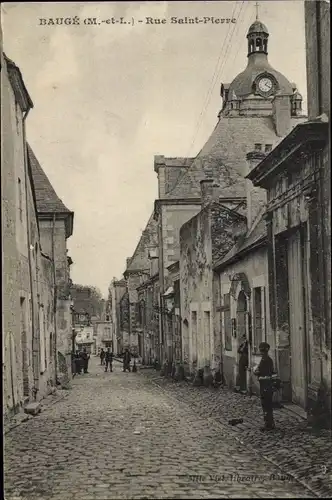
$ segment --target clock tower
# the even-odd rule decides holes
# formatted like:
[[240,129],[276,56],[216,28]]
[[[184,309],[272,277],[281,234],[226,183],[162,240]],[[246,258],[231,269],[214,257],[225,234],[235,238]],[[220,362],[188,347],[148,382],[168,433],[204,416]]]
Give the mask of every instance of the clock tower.
[[[247,38],[248,43],[247,62],[247,68],[234,78],[231,84],[222,84],[221,89],[221,94],[223,106],[220,114],[226,117],[245,116],[270,116],[275,114],[277,109],[285,109],[285,106],[289,108],[290,117],[302,115],[302,104],[299,99],[300,94],[297,90],[296,85],[290,82],[284,75],[273,68],[270,64],[268,58],[269,31],[266,26],[258,18],[258,11],[255,20],[248,29]],[[282,104],[278,105],[280,100],[282,100]]]

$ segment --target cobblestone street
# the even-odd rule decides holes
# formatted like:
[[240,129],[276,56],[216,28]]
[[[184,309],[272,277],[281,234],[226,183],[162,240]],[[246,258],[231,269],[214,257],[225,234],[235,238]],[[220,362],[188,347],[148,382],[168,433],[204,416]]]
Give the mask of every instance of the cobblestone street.
[[75,378],[67,397],[52,406],[46,406],[41,413],[10,431],[5,438],[5,491],[7,500],[22,499],[70,499],[74,500],[140,498],[272,498],[313,497],[311,492],[260,456],[234,440],[226,427],[201,416],[186,403],[178,401],[159,388],[143,375],[132,373],[122,373],[120,364],[116,364],[114,373],[104,373],[96,358],[92,358],[89,369],[90,373]]
[[[303,483],[316,495],[323,498],[332,498],[332,442],[330,430],[323,430],[315,431],[308,426],[306,421],[295,413],[284,408],[274,410],[276,425],[276,430],[270,433],[263,433],[259,431],[262,424],[262,411],[259,398],[239,394],[225,388],[217,390],[212,388],[196,387],[185,382],[175,384],[171,378],[161,377],[154,369],[143,369],[142,373],[162,389],[165,393],[190,406],[195,414],[207,417],[213,421],[226,426],[235,439],[256,451],[286,472]],[[242,418],[243,422],[234,427],[229,425],[228,420]]]

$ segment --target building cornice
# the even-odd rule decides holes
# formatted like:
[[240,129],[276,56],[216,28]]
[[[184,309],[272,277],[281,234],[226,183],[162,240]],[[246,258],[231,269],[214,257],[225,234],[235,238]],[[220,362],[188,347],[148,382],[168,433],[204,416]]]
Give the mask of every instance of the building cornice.
[[292,162],[307,150],[319,148],[328,141],[329,133],[329,123],[320,121],[311,121],[298,124],[247,176],[245,176],[249,179],[257,186],[267,187],[271,178],[284,169]]
[[136,289],[137,291],[141,291],[143,290],[157,281],[158,281],[159,277],[159,272],[157,272],[142,284],[137,287]]
[[60,219],[65,221],[66,231],[66,238],[69,238],[73,233],[73,228],[74,212],[70,211],[64,212],[41,212],[37,211],[38,219],[41,220],[47,220],[51,221],[55,219],[58,220]]

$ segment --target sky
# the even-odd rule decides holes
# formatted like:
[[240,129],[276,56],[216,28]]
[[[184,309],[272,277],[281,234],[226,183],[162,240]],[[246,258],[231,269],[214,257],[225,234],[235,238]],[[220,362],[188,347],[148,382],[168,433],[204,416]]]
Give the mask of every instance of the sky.
[[[2,28],[6,55],[19,66],[34,106],[27,120],[27,138],[58,195],[69,209],[74,211],[74,231],[68,242],[69,253],[74,261],[70,276],[76,284],[97,286],[104,296],[113,277],[120,279],[125,269],[126,258],[132,255],[152,211],[157,194],[157,178],[153,168],[154,155],[177,156],[195,156],[203,146],[216,124],[220,106],[220,85],[231,81],[247,64],[247,30],[256,17],[255,1],[231,1],[137,2],[65,2],[2,3]],[[304,24],[304,6],[302,1],[259,1],[259,17],[269,29],[269,63],[297,85],[306,103],[306,78]],[[236,23],[171,24],[171,16],[224,19],[235,18]],[[71,18],[78,16],[80,25],[42,25],[40,19]],[[145,24],[146,17],[166,20],[166,24]],[[97,25],[83,24],[88,17],[103,21]],[[104,22],[122,17],[128,24]]]

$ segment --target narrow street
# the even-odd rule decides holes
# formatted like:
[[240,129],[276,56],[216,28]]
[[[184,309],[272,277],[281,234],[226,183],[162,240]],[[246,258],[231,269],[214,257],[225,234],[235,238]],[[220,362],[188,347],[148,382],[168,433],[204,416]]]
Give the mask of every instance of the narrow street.
[[40,414],[12,430],[5,438],[5,491],[7,500],[22,499],[68,499],[72,500],[152,498],[311,498],[312,494],[299,484],[285,476],[268,462],[233,440],[228,434],[226,428],[196,415],[193,409],[185,403],[177,402],[149,381],[143,374],[123,373],[121,364],[115,363],[114,373],[105,373],[99,363],[99,358],[91,357],[89,373],[75,378],[68,396],[56,404],[44,408]]

